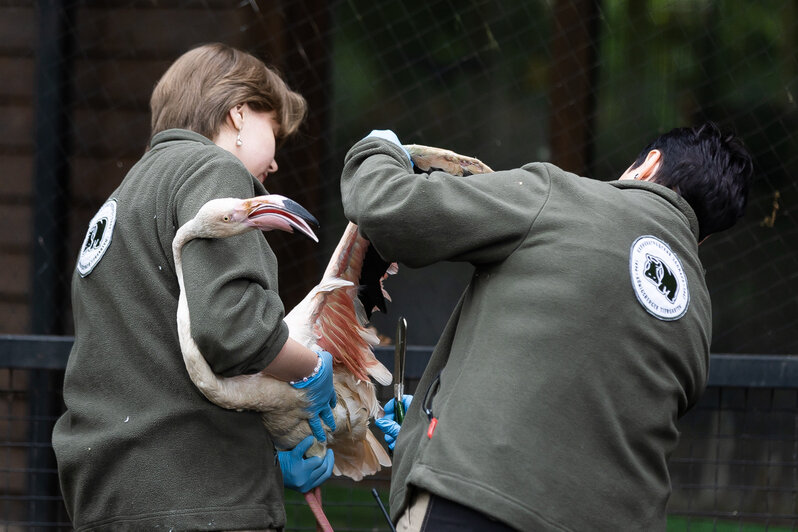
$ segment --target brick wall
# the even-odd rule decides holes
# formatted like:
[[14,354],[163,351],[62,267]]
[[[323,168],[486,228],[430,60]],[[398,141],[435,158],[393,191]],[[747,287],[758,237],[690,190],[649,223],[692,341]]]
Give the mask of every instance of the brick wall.
[[[313,211],[319,200],[311,185],[318,182],[325,92],[318,89],[319,75],[324,76],[325,45],[302,34],[314,31],[312,22],[326,24],[326,9],[323,2],[249,2],[206,0],[187,8],[174,1],[159,2],[107,0],[79,4],[70,36],[75,40],[69,59],[70,83],[68,181],[63,184],[68,200],[62,212],[54,213],[53,223],[65,225],[66,252],[58,265],[58,282],[63,288],[57,304],[64,318],[53,334],[71,334],[68,286],[75,258],[89,219],[140,156],[149,138],[149,94],[161,74],[177,56],[195,45],[218,40],[254,52],[286,74],[292,87],[306,95],[314,111],[305,127],[304,145],[295,146],[280,159],[281,170],[270,190],[292,196]],[[0,161],[0,334],[31,333],[32,273],[32,248],[36,240],[33,221],[35,157],[37,56],[39,48],[39,12],[34,1],[16,1],[0,9]],[[281,285],[288,308],[299,300],[319,272],[309,243],[277,237],[274,245],[283,266]],[[288,29],[286,21],[300,11],[306,22]],[[308,64],[297,44],[311,47],[313,61]],[[302,182],[303,192],[289,194],[281,190]],[[292,282],[292,278],[307,278],[307,282]]]

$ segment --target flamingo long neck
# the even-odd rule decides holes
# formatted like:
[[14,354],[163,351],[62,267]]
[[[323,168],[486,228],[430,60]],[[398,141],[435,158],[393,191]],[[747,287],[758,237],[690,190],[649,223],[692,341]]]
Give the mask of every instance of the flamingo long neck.
[[250,406],[231,399],[247,395],[240,393],[238,389],[243,384],[242,379],[227,379],[218,377],[211,369],[191,335],[190,315],[187,300],[183,275],[182,260],[182,250],[184,245],[190,241],[201,236],[199,224],[193,218],[177,231],[173,244],[173,254],[176,273],[180,290],[177,314],[177,324],[179,341],[185,366],[192,381],[204,396],[216,404],[225,408],[240,409]]
[[190,315],[186,295],[182,264],[182,250],[184,245],[198,236],[196,220],[192,219],[179,229],[173,241],[173,254],[176,274],[180,290],[178,303],[177,318],[178,335],[183,359],[191,379],[201,392],[207,397],[210,391],[217,383],[218,379],[207,364],[191,334]]
[[345,229],[344,234],[340,240],[325,270],[323,277],[336,277],[356,283],[359,279],[364,259],[369,243],[367,240],[360,236],[357,225],[350,222]]

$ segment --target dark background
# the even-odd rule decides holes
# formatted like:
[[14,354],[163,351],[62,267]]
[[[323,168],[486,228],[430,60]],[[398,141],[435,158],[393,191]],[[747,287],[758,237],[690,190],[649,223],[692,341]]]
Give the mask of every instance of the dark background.
[[[671,128],[711,119],[743,136],[755,156],[756,178],[747,215],[734,229],[712,238],[700,248],[713,300],[714,326],[713,352],[772,354],[798,353],[798,267],[796,105],[798,82],[797,1],[728,2],[634,1],[462,1],[371,2],[174,0],[11,1],[0,4],[0,231],[0,333],[72,334],[68,284],[88,221],[140,155],[149,138],[149,91],[174,58],[201,42],[222,41],[251,51],[277,67],[310,104],[310,117],[300,133],[278,156],[280,171],[267,182],[270,191],[286,194],[307,206],[322,222],[320,245],[276,233],[269,234],[280,260],[282,293],[288,309],[316,282],[345,224],[340,206],[338,182],[346,150],[373,128],[392,128],[403,142],[438,146],[477,156],[497,170],[537,160],[550,161],[577,173],[601,180],[616,179],[651,138]],[[410,344],[433,345],[471,272],[468,266],[445,264],[418,271],[405,268],[387,284],[395,300],[388,317],[375,317],[375,324],[390,337],[398,314],[408,317]]]

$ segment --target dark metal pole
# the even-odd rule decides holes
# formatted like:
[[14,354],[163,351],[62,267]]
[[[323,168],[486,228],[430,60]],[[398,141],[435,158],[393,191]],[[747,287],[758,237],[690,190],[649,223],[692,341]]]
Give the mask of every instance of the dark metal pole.
[[580,175],[593,177],[593,169],[596,103],[596,82],[598,71],[599,24],[601,9],[601,0],[557,0],[554,4],[554,31],[551,44],[552,53],[551,68],[550,106],[551,110],[550,129],[551,161],[562,168]]
[[35,169],[33,193],[33,263],[31,299],[32,305],[32,329],[35,334],[55,334],[61,332],[64,290],[59,279],[65,254],[68,187],[69,126],[68,122],[69,102],[69,66],[73,11],[70,0],[39,0],[39,34],[36,80]]
[[[70,65],[75,28],[76,5],[74,0],[39,0],[37,4],[39,19],[36,82],[35,171],[32,199],[33,221],[31,307],[31,329],[34,334],[62,334],[65,288],[60,278],[65,258],[67,237],[69,145]],[[43,370],[31,371],[29,387],[30,430],[29,467],[29,519],[34,524],[55,523],[61,506],[57,479],[55,458],[51,448],[51,434],[53,421],[60,411],[59,394],[61,373]]]

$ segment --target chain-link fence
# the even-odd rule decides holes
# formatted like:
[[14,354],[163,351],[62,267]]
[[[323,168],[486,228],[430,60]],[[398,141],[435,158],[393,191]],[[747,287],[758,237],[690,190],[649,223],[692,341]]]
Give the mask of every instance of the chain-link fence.
[[[798,230],[796,219],[798,152],[798,1],[566,0],[366,1],[266,0],[8,0],[0,5],[0,214],[0,334],[72,334],[68,287],[77,251],[90,218],[144,150],[149,131],[148,99],[154,84],[173,59],[196,44],[220,40],[255,53],[281,70],[291,86],[307,97],[311,112],[299,135],[278,154],[281,170],[266,183],[270,191],[289,195],[310,209],[322,222],[320,246],[271,233],[281,266],[280,283],[285,305],[291,308],[314,283],[345,225],[340,205],[338,178],[347,148],[373,128],[392,128],[403,141],[445,147],[477,156],[496,169],[515,167],[534,160],[548,160],[577,173],[603,180],[616,179],[651,137],[670,128],[710,119],[739,132],[754,154],[756,177],[746,217],[732,230],[713,237],[700,248],[713,301],[713,353],[798,354]],[[433,345],[470,273],[467,266],[443,264],[420,271],[405,269],[393,282],[394,305],[388,317],[376,316],[375,325],[390,333],[397,314],[408,317],[410,344]],[[14,375],[0,371],[5,384],[2,394],[26,405],[35,389],[54,385],[52,378],[42,374]],[[40,429],[25,423],[5,432],[7,440],[44,445]],[[26,475],[9,476],[8,497],[28,489]],[[27,451],[18,451],[4,471],[24,471]],[[795,409],[778,396],[773,405],[787,417]],[[53,415],[50,405],[33,416]]]
[[669,463],[673,486],[673,494],[669,503],[669,513],[674,524],[683,518],[686,523],[733,523],[742,528],[744,524],[777,530],[795,530],[798,526],[798,430],[798,391],[794,389],[739,387],[709,387],[697,407],[681,420],[682,439]]
[[[794,357],[747,357],[716,355],[712,360],[709,385],[700,403],[681,420],[682,437],[668,464],[674,490],[668,508],[668,530],[778,532],[798,529],[798,360]],[[59,497],[53,455],[46,438],[35,438],[49,433],[60,410],[48,413],[40,406],[60,399],[59,374],[65,363],[70,343],[68,338],[0,337],[0,520],[0,530],[6,532],[28,530],[69,530],[69,521]],[[357,483],[346,479],[331,479],[322,487],[325,510],[335,530],[354,532],[390,530],[370,490],[374,488],[387,506],[390,468]],[[286,506],[289,531],[315,531],[315,520],[303,499],[297,493],[287,492]],[[407,391],[412,394],[430,353],[429,349],[414,347],[408,352]],[[389,365],[393,349],[386,347],[377,349],[379,358]],[[385,402],[392,394],[390,387],[378,387],[378,397]],[[40,380],[37,390],[29,386],[34,379]]]

